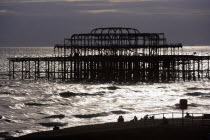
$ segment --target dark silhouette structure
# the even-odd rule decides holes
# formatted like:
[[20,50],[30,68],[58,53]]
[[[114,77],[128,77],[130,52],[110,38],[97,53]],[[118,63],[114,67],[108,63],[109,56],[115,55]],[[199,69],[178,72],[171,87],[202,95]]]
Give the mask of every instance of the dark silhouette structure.
[[118,122],[124,122],[124,119],[122,115],[120,117],[119,115]]
[[92,30],[91,33],[83,34],[75,34],[70,37],[72,38],[65,38],[63,44],[56,44],[54,48],[54,56],[50,57],[44,57],[34,58],[30,57],[18,58],[8,58],[9,62],[9,71],[10,79],[44,79],[60,81],[75,81],[79,82],[83,81],[92,82],[130,82],[166,82],[181,81],[199,80],[205,78],[209,78],[209,56],[181,55],[180,48],[182,48],[182,44],[168,44],[165,37],[164,33],[140,33],[137,29],[129,28],[117,28],[97,28]]

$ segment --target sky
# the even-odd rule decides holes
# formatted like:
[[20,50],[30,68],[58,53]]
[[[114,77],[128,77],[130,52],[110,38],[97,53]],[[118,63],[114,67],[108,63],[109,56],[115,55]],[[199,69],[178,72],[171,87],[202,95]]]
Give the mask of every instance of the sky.
[[70,38],[72,34],[79,33],[89,33],[92,29],[102,27],[126,27],[135,28],[142,32],[155,33],[153,32],[165,33],[169,43],[181,43],[184,45],[210,45],[210,0],[0,0],[0,47],[15,46],[53,46],[58,43],[62,43],[64,38]]

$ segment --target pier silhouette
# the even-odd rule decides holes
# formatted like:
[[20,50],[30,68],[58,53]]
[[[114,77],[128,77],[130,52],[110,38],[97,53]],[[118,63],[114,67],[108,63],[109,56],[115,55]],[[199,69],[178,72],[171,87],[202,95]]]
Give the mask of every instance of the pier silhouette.
[[9,79],[44,79],[57,81],[70,82],[72,81],[77,82],[115,82],[119,83],[136,82],[163,82],[186,81],[194,81],[209,78],[209,56],[185,55],[182,54],[181,49],[183,47],[181,43],[173,44],[167,43],[164,33],[142,33],[136,29],[130,28],[113,27],[109,28],[99,28],[93,29],[90,33],[76,34],[72,35],[71,38],[65,38],[62,44],[56,44],[54,47],[54,54],[50,57],[28,57],[8,58],[9,62]]

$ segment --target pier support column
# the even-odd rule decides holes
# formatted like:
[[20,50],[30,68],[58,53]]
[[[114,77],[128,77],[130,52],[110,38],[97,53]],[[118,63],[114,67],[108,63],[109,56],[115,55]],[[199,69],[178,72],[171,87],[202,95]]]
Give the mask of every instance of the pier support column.
[[11,61],[9,59],[9,80],[11,80]]

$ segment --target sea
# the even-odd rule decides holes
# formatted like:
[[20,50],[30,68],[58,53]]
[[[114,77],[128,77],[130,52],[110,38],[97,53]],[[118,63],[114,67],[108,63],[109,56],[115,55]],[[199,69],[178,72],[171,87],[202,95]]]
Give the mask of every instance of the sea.
[[[8,70],[8,62],[7,58],[12,57],[36,57],[53,56],[53,47],[0,47],[0,128],[0,138],[11,137],[15,137],[41,131],[52,130],[55,125],[62,128],[102,123],[116,122],[119,116],[122,115],[126,121],[130,121],[135,115],[139,119],[143,117],[147,114],[174,113],[182,113],[178,106],[180,99],[188,99],[188,108],[186,111],[190,113],[210,113],[210,83],[208,79],[205,79],[201,81],[192,81],[184,82],[182,81],[170,83],[140,83],[132,84],[98,83],[65,83],[51,82],[44,80],[32,81],[20,80],[9,80],[7,76]],[[184,46],[182,50],[182,54],[195,55],[199,55],[206,56],[210,55],[210,46]]]

